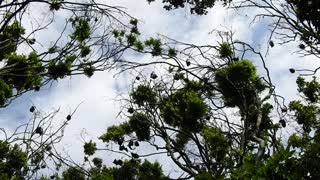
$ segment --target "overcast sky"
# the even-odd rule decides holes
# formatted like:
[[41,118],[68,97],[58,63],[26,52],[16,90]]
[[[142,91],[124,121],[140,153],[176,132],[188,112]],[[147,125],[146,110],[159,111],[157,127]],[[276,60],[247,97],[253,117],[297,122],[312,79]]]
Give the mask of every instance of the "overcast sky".
[[[57,122],[63,119],[75,109],[78,104],[82,103],[70,122],[65,132],[65,136],[61,145],[65,150],[71,154],[73,159],[82,161],[83,157],[82,148],[83,141],[80,136],[81,132],[86,132],[86,140],[95,139],[103,133],[104,133],[107,127],[113,124],[119,124],[123,119],[116,117],[120,109],[120,104],[114,99],[120,94],[127,93],[130,87],[130,83],[134,77],[124,74],[114,77],[116,71],[111,71],[107,72],[100,72],[89,78],[80,76],[65,79],[44,88],[39,92],[30,92],[17,99],[8,107],[0,110],[1,119],[0,124],[1,127],[12,128],[28,120],[32,116],[29,112],[29,106],[34,105],[44,112],[50,112],[60,107],[60,112],[57,116]],[[236,13],[234,10],[227,10],[220,6],[210,9],[208,15],[204,16],[198,16],[190,15],[188,10],[182,9],[169,12],[162,9],[162,5],[157,3],[151,3],[150,5],[143,0],[113,0],[109,3],[124,6],[130,14],[140,20],[139,27],[144,37],[153,36],[159,33],[184,42],[193,43],[201,45],[215,43],[218,39],[210,32],[214,29],[227,30],[231,30],[235,32],[235,38],[249,43],[264,53],[266,52],[267,39],[270,32],[265,21],[250,24],[252,15],[245,12]],[[315,67],[316,59],[312,57],[300,58],[295,52],[297,44],[293,43],[281,46],[277,45],[270,50],[269,54],[266,58],[266,63],[271,73],[272,80],[276,87],[277,92],[289,100],[296,98],[296,88],[295,81],[297,74],[290,74],[288,70],[290,67],[297,68],[310,68]],[[50,32],[43,33],[41,38],[48,38],[48,34],[55,34],[55,29],[50,29]],[[104,158],[105,162],[110,163],[114,159],[106,157],[111,154],[106,152]],[[256,59],[251,60],[257,65],[258,70],[261,70],[261,66],[260,61]],[[150,58],[132,55],[129,55],[127,58],[137,59],[138,58]],[[58,29],[59,21],[64,19],[58,17],[56,27]],[[161,161],[164,163],[169,163],[166,161]]]

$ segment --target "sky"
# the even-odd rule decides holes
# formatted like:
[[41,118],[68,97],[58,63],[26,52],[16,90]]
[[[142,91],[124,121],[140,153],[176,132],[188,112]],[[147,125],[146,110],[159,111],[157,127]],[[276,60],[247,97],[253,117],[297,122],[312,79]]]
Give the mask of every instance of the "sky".
[[[108,126],[118,124],[124,120],[120,117],[117,117],[121,107],[117,98],[121,95],[126,95],[130,89],[130,85],[134,77],[127,73],[122,74],[115,76],[116,70],[96,73],[90,78],[79,76],[69,77],[42,88],[40,92],[29,92],[13,101],[9,106],[0,110],[0,127],[4,127],[9,130],[30,119],[32,115],[29,111],[30,106],[35,105],[42,113],[48,113],[60,108],[55,121],[57,125],[80,104],[80,105],[66,128],[64,139],[58,146],[66,152],[69,153],[74,160],[79,161],[83,161],[83,150],[82,146],[84,141],[97,140],[97,137],[104,133]],[[163,9],[161,4],[157,2],[149,4],[144,0],[109,0],[108,3],[125,7],[128,13],[140,20],[139,27],[143,37],[155,36],[159,33],[180,41],[202,45],[216,43],[218,38],[211,32],[215,29],[224,30],[231,30],[236,33],[234,39],[245,41],[257,48],[264,54],[266,54],[267,46],[267,42],[270,31],[265,20],[259,22],[251,23],[254,11],[236,12],[230,9],[228,10],[221,6],[217,6],[209,10],[208,15],[204,16],[191,15],[188,10],[182,9],[169,12]],[[292,74],[287,70],[291,67],[299,69],[312,68],[317,67],[318,63],[316,58],[312,57],[300,57],[295,53],[298,44],[292,43],[279,46],[275,40],[276,46],[269,50],[269,54],[265,57],[267,66],[270,71],[272,80],[276,87],[277,93],[285,97],[287,103],[297,97],[295,81],[298,74]],[[44,40],[54,38],[59,31],[64,20],[63,15],[57,16],[53,28],[47,29],[37,37]],[[158,160],[164,164],[166,174],[176,169],[169,160],[164,156],[152,158]],[[100,154],[106,163],[111,163],[116,155],[106,152]],[[125,58],[139,61],[140,58],[150,58],[150,56],[144,56],[133,54],[127,54]],[[256,65],[259,72],[264,73],[260,60],[254,57],[252,61]],[[39,15],[44,12],[33,12]]]

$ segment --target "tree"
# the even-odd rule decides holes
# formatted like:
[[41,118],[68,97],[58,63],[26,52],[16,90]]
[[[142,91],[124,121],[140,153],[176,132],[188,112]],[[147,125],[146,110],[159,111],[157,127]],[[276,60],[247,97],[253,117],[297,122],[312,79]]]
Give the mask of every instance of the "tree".
[[[47,156],[57,161],[57,173],[62,163],[67,166],[61,176],[62,179],[171,179],[163,173],[160,163],[140,159],[158,154],[167,154],[181,170],[180,179],[274,179],[320,179],[318,167],[319,157],[319,122],[317,118],[319,111],[318,103],[319,99],[320,85],[316,78],[308,80],[301,77],[297,79],[298,91],[303,99],[292,101],[286,106],[282,97],[276,93],[263,56],[248,44],[233,40],[231,32],[218,32],[223,41],[215,45],[198,46],[173,40],[168,37],[140,39],[136,19],[131,19],[130,25],[112,29],[110,36],[100,35],[97,41],[91,36],[91,20],[86,13],[95,11],[79,10],[85,14],[71,16],[69,20],[73,29],[70,38],[71,45],[67,42],[62,51],[54,47],[55,58],[46,60],[47,55],[52,53],[51,49],[42,53],[32,52],[27,55],[17,55],[16,43],[24,32],[21,21],[15,21],[10,24],[6,24],[2,34],[4,38],[3,43],[9,43],[4,46],[3,59],[5,65],[1,70],[5,71],[1,83],[2,106],[8,104],[10,100],[21,93],[43,85],[47,82],[70,75],[85,73],[89,76],[100,67],[101,69],[119,67],[124,71],[160,64],[165,70],[144,75],[143,71],[136,78],[129,95],[129,99],[125,99],[122,114],[127,120],[118,125],[111,126],[98,138],[108,145],[100,148],[94,141],[86,142],[83,147],[85,155],[83,164],[79,165],[53,151],[51,145],[57,143],[62,136],[57,136],[57,132],[63,131],[63,126],[50,134],[41,124],[32,122],[32,129],[13,135],[31,135],[24,139],[7,138],[0,143],[0,148],[7,152],[1,157],[0,174],[2,178],[32,178],[39,170],[39,165],[46,162]],[[146,62],[114,61],[109,64],[105,61],[113,57],[117,59],[122,52],[130,49],[138,52],[151,54],[157,61]],[[317,31],[317,19],[310,17],[308,13],[317,14],[317,11],[305,11],[304,6],[293,0],[285,4],[296,11],[299,23],[307,22],[313,30]],[[102,56],[92,63],[80,58],[87,58],[93,46],[108,47],[108,43],[104,44],[104,38],[113,39],[109,56]],[[112,151],[123,155],[122,159],[114,159],[115,167],[109,167],[103,164],[102,158],[94,157],[96,151]],[[97,8],[99,4],[86,4],[61,1],[49,1],[49,6],[52,11],[62,9],[69,10],[69,5]],[[204,1],[194,1],[199,9],[193,10],[198,14],[205,14],[205,8],[214,6],[212,2],[203,6]],[[265,77],[259,75],[251,59],[260,59],[265,72]],[[182,7],[186,2],[192,5],[193,1],[163,1],[170,4],[167,9]],[[296,127],[287,138],[281,136],[282,129],[287,128],[287,123]],[[154,152],[142,154],[137,152],[141,145],[153,148]],[[254,1],[246,1],[238,7],[250,7]],[[22,7],[28,3],[8,4],[7,6]],[[40,135],[40,143],[32,138],[36,135]],[[280,20],[285,24],[289,22],[281,16]],[[59,173],[49,177],[59,179]],[[25,148],[18,147],[15,143],[21,143]],[[271,116],[272,111],[277,112],[277,116]],[[38,74],[31,78],[28,74]],[[311,46],[318,43],[312,40]],[[34,112],[36,108],[32,107],[30,111]],[[46,122],[47,117],[39,122]],[[93,41],[92,46],[86,45]],[[294,68],[289,71],[295,73]],[[49,179],[43,175],[42,179]],[[46,140],[42,141],[44,134]],[[72,12],[78,12],[76,8]],[[67,116],[68,122],[71,116]],[[25,43],[29,42],[22,38]],[[19,8],[15,11],[20,12]]]
[[257,18],[270,18],[271,24],[272,29],[270,37],[269,42],[272,42],[270,45],[274,44],[272,39],[277,39],[280,45],[286,43],[296,41],[300,42],[299,47],[301,53],[305,55],[314,55],[319,57],[319,24],[319,10],[318,12],[320,6],[319,1],[314,0],[308,1],[288,0],[284,1],[270,0],[250,0],[246,1],[241,1],[234,4],[234,8],[245,8],[243,9],[252,8],[259,9],[262,11],[254,17]]
[[[275,91],[262,55],[247,44],[239,41],[233,41],[230,33],[218,33],[226,34],[229,41],[225,41],[217,45],[198,46],[183,43],[169,39],[159,40],[157,49],[159,53],[154,54],[154,48],[151,44],[151,50],[144,50],[158,57],[157,62],[134,64],[127,62],[125,66],[129,69],[160,64],[168,71],[162,76],[153,72],[149,75],[140,76],[135,81],[124,106],[122,114],[129,119],[121,124],[108,127],[107,132],[98,138],[112,147],[116,146],[120,148],[95,148],[96,151],[103,150],[117,152],[134,159],[146,157],[156,154],[167,154],[182,171],[180,178],[211,179],[258,179],[262,178],[275,179],[316,179],[320,177],[317,169],[319,155],[318,142],[319,122],[316,118],[319,112],[318,102],[320,86],[317,80],[308,81],[301,77],[297,78],[298,91],[305,98],[290,102],[288,107],[284,104],[280,103],[283,99]],[[252,62],[246,59],[246,55],[260,60],[265,69],[267,76],[263,77],[259,76]],[[154,151],[149,154],[136,154],[141,144],[153,147]],[[286,128],[288,123],[296,127],[287,138],[281,137],[281,131]],[[174,45],[181,48],[173,52],[169,45]],[[274,117],[270,115],[272,111],[278,111],[278,116]],[[146,40],[144,44],[149,44],[151,40]],[[230,111],[237,112],[230,115]],[[163,57],[163,61],[158,59]]]
[[[223,0],[223,5],[233,9],[242,10],[246,11],[248,9],[260,9],[259,13],[255,15],[253,22],[257,19],[263,19],[270,18],[271,34],[269,40],[269,44],[272,48],[275,44],[273,39],[277,39],[280,45],[286,43],[296,41],[300,42],[299,47],[299,52],[305,55],[314,55],[319,57],[319,41],[320,39],[319,34],[320,26],[319,11],[320,5],[319,1],[315,0],[306,1],[292,0],[279,1],[277,0],[244,0],[239,1]],[[173,10],[173,9],[190,7],[190,14],[206,15],[209,8],[213,8],[217,1],[213,0],[198,1],[196,0],[163,0],[165,10]],[[152,2],[156,0],[146,0]],[[313,70],[309,70],[313,73]]]
[[[101,71],[112,68],[115,62],[119,60],[122,54],[127,47],[118,45],[113,35],[115,33],[114,29],[121,29],[119,40],[127,31],[136,30],[132,33],[138,33],[136,25],[127,25],[126,21],[132,18],[120,7],[116,7],[103,4],[92,1],[84,1],[80,2],[55,0],[41,1],[27,0],[29,1],[10,1],[0,2],[1,15],[2,19],[0,23],[0,49],[1,47],[0,60],[3,65],[0,67],[0,107],[5,107],[15,98],[30,90],[40,91],[41,87],[53,81],[74,75],[84,74],[90,78],[97,71]],[[64,25],[60,23],[56,39],[50,40],[38,38],[40,32],[44,32],[49,28],[54,28],[56,15],[62,15],[65,19]],[[42,7],[48,10],[42,19],[36,19],[33,15],[36,11],[29,10],[35,6]],[[32,29],[25,29],[25,26],[30,26],[31,23]],[[28,50],[21,51],[23,47],[28,47]]]
[[[98,3],[92,0],[77,2],[73,1],[57,0],[39,1],[35,0],[17,1],[0,1],[0,14],[1,18],[0,25],[0,109],[8,106],[13,100],[26,92],[33,90],[38,91],[48,84],[63,78],[70,76],[83,74],[90,77],[96,72],[114,68],[115,62],[119,61],[123,53],[128,47],[117,43],[129,33],[133,34],[138,33],[136,25],[127,23],[130,19],[135,20],[120,7]],[[42,169],[46,169],[50,166],[56,166],[57,173],[63,164],[70,168],[64,174],[64,180],[71,174],[85,169],[55,150],[55,145],[62,140],[65,127],[71,119],[72,114],[68,115],[63,123],[58,127],[53,127],[53,118],[58,111],[46,114],[41,113],[37,107],[33,106],[29,109],[33,116],[30,121],[18,127],[11,133],[1,128],[2,136],[0,142],[1,155],[0,160],[0,179],[37,179]],[[52,30],[57,27],[57,36],[52,35]],[[36,12],[40,10],[47,11],[40,16]],[[41,33],[48,33],[46,39],[40,36]],[[58,17],[62,17],[57,26],[56,19]],[[120,33],[118,37],[114,38],[116,33]]]
[[65,160],[61,153],[57,151],[55,146],[61,141],[65,127],[66,127],[68,120],[65,120],[60,126],[56,127],[52,126],[55,116],[59,111],[59,110],[46,114],[44,114],[33,106],[30,109],[32,116],[28,122],[17,127],[13,132],[9,133],[3,128],[1,128],[1,132],[4,136],[0,141],[0,149],[1,153],[0,160],[0,177],[5,180],[14,179],[33,179],[38,177],[38,172],[42,169],[48,168],[48,166],[52,166],[52,164],[58,168],[67,161],[70,166],[73,162]]
[[[174,162],[190,177],[205,176],[202,174],[209,174],[213,179],[231,176],[234,170],[243,166],[243,159],[250,154],[255,158],[255,164],[259,167],[266,148],[267,134],[277,130],[270,121],[268,117],[272,106],[265,102],[274,93],[270,82],[264,80],[256,74],[255,68],[250,61],[243,59],[238,59],[234,56],[235,44],[247,46],[240,42],[233,44],[224,41],[220,46],[193,47],[186,44],[178,44],[186,47],[179,54],[189,55],[188,53],[199,49],[199,54],[203,55],[203,59],[213,66],[196,64],[199,60],[190,62],[195,66],[189,68],[190,64],[181,57],[175,56],[176,63],[169,64],[169,71],[172,75],[163,77],[159,80],[155,79],[151,82],[146,79],[137,86],[133,87],[127,107],[133,108],[132,115],[128,115],[129,120],[118,126],[112,126],[99,138],[107,143],[114,141],[121,146],[127,146],[131,152],[130,141],[138,141],[147,142],[157,150],[170,155]],[[236,122],[232,123],[225,111],[226,107],[237,107],[240,114]],[[268,88],[269,95],[260,99],[260,93]],[[209,54],[201,53],[211,51],[216,51],[211,61]],[[166,144],[162,145],[156,139],[162,139]],[[161,56],[170,56],[165,53]],[[195,53],[190,57],[196,57]]]

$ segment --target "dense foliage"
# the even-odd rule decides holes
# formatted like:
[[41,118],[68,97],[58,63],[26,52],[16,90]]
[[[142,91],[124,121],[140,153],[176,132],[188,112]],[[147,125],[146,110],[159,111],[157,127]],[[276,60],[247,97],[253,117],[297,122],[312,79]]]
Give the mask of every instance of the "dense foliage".
[[[216,0],[164,0],[161,2],[165,4],[163,8],[169,11],[170,10],[176,9],[179,8],[183,8],[187,6],[190,6],[190,10],[191,14],[203,15],[207,14],[207,9],[211,8],[216,4],[214,3],[219,2]],[[221,0],[223,3],[225,5],[231,1],[232,0]],[[147,0],[149,3],[154,1],[156,0]]]
[[14,178],[18,179],[22,179],[24,176],[26,172],[27,159],[27,155],[20,149],[18,144],[10,145],[9,142],[3,141],[1,141],[0,144],[1,158],[0,156],[1,161],[0,168],[0,177],[5,180]]
[[297,17],[298,18],[302,21],[306,21],[311,22],[311,23],[315,28],[316,32],[319,32],[320,28],[319,10],[320,6],[320,2],[315,0],[307,1],[289,0],[288,1],[288,3],[292,4],[295,9],[295,10]]

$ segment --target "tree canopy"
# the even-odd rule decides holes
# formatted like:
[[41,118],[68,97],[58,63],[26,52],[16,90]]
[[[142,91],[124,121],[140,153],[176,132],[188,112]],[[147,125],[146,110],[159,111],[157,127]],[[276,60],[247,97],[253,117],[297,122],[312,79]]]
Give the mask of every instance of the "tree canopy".
[[[190,13],[192,14],[201,15],[205,15],[209,12],[207,10],[215,5],[215,3],[219,2],[220,0],[178,0],[163,0],[162,3],[164,4],[163,8],[169,11],[172,10],[180,8],[190,7]],[[222,1],[224,5],[226,5],[232,1],[230,0],[221,0],[221,3]],[[154,0],[146,0],[150,3],[156,1]]]
[[[320,145],[320,125],[319,118],[320,84],[316,75],[318,68],[303,70],[288,67],[289,73],[310,72],[297,77],[296,82],[299,98],[287,102],[285,98],[277,92],[270,74],[270,68],[266,64],[267,55],[263,55],[254,45],[234,39],[232,32],[215,31],[222,41],[206,45],[199,45],[181,42],[165,36],[151,37],[144,37],[138,26],[140,21],[130,15],[121,7],[93,1],[62,1],[58,0],[42,1],[0,1],[1,16],[0,35],[0,108],[5,108],[16,98],[31,90],[40,91],[51,82],[71,76],[80,75],[92,77],[95,72],[120,68],[120,72],[133,72],[131,88],[127,95],[120,98],[122,105],[119,115],[123,120],[106,128],[105,132],[98,137],[83,143],[84,162],[79,163],[55,149],[63,137],[65,128],[73,118],[75,111],[67,115],[60,126],[53,126],[55,118],[59,110],[49,113],[43,113],[36,105],[29,108],[31,119],[9,134],[4,128],[0,128],[2,136],[0,140],[0,179],[43,179],[84,180],[117,179],[121,180],[174,179],[302,179],[319,179]],[[298,53],[319,58],[319,1],[300,1],[250,0],[233,2],[224,0],[221,4],[237,10],[255,8],[260,10],[256,17],[267,17],[271,19],[268,48],[296,41],[299,45]],[[168,10],[189,7],[191,14],[204,15],[220,1],[176,0],[163,0],[164,8]],[[46,46],[37,37],[37,33],[52,28],[59,12],[64,15],[63,27],[56,38]],[[28,24],[24,19],[34,12],[30,8],[34,4],[47,8],[48,18],[30,31]],[[173,176],[164,171],[164,164],[147,158],[156,156],[168,156],[180,170],[178,175]],[[151,60],[145,62],[125,59],[126,52],[148,55]],[[110,158],[114,165],[103,162],[105,152],[116,154]],[[144,69],[157,66],[151,73]],[[257,60],[261,66],[258,72]],[[38,20],[31,20],[34,24]],[[47,169],[51,170],[49,175]]]

